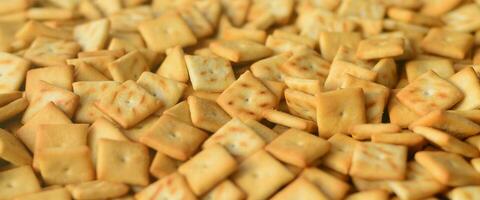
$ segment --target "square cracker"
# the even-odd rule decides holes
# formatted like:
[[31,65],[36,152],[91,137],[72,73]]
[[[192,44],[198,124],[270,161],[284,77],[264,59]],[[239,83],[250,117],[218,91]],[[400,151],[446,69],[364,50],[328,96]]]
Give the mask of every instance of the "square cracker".
[[188,102],[185,100],[164,111],[163,114],[168,115],[175,118],[180,121],[193,126],[193,121],[192,123],[191,115],[189,107]]
[[103,181],[99,180],[93,180],[95,181],[84,182],[76,184],[70,184],[66,186],[66,187],[71,194],[73,198],[78,199],[91,199],[100,198],[105,199],[118,197],[124,195],[130,190],[128,185],[116,182]]
[[361,88],[364,92],[366,111],[367,122],[372,123],[381,123],[385,107],[388,100],[389,94],[389,89],[383,85],[357,78],[347,73],[344,78],[344,82],[342,83],[341,88]]
[[149,172],[155,177],[159,179],[160,179],[169,175],[177,171],[177,168],[183,163],[180,161],[172,158],[160,152],[156,152],[149,169]]
[[415,160],[423,167],[430,172],[433,177],[442,184],[450,186],[457,186],[472,185],[479,184],[480,180],[480,174],[466,161],[458,154],[438,151],[422,151],[415,154]]
[[330,151],[323,157],[322,161],[323,165],[338,172],[342,174],[348,174],[351,165],[353,153],[355,149],[355,146],[360,144],[360,142],[346,135],[342,134],[335,134],[328,139],[331,146]]
[[75,69],[74,76],[75,81],[108,81],[109,79],[95,68],[89,64],[85,63],[81,63],[77,66],[75,66]]
[[330,67],[330,63],[322,59],[316,52],[309,48],[301,48],[295,51],[291,57],[289,57],[287,61],[280,66],[280,70],[282,70],[285,75],[292,77],[308,79],[323,79],[327,76]]
[[43,37],[37,37],[30,46],[25,53],[24,57],[29,60],[34,64],[38,66],[66,66],[66,60],[75,57],[77,53],[80,49],[80,46],[75,42],[55,39]]
[[315,185],[306,179],[301,177],[299,177],[277,193],[270,199],[275,200],[295,199],[312,200],[326,200],[328,199],[326,195],[319,190]]
[[265,199],[269,197],[280,188],[295,178],[295,176],[283,165],[263,150],[259,150],[240,164],[238,170],[233,174],[232,179],[247,195],[250,199]]
[[189,6],[191,7],[185,7],[178,9],[179,14],[185,22],[189,27],[190,29],[197,38],[203,38],[208,36],[214,33],[214,28],[213,30],[212,24],[209,23],[207,19],[202,13],[201,11],[194,6]]
[[267,143],[271,142],[274,139],[279,135],[274,131],[268,127],[257,121],[252,119],[250,119],[245,121],[244,120],[244,124],[254,131]]
[[422,40],[420,45],[423,51],[430,53],[451,58],[456,59],[463,59],[472,46],[474,41],[474,37],[468,33],[455,32],[451,31],[443,30],[439,28],[431,28],[428,33]]
[[330,144],[325,140],[319,137],[306,132],[294,129],[289,129],[276,138],[265,147],[265,150],[272,154],[274,156],[281,161],[297,166],[301,167],[305,167],[311,165],[315,161],[327,153],[330,149]]
[[316,129],[316,123],[312,121],[301,118],[281,111],[275,110],[271,109],[273,110],[267,110],[263,112],[263,117],[267,120],[273,123],[300,130],[304,131],[311,132],[315,129]]
[[92,66],[94,68],[99,72],[109,79],[112,79],[112,75],[111,75],[109,70],[108,67],[110,63],[117,59],[115,56],[109,55],[98,55],[100,56],[82,57],[81,57],[73,59],[69,59],[66,61],[68,65],[74,65],[75,67],[79,67],[83,64],[87,64]]
[[480,82],[478,77],[473,67],[468,67],[461,70],[449,78],[452,83],[464,93],[464,98],[458,103],[454,106],[453,110],[470,110],[475,109],[480,107]]
[[32,157],[28,151],[18,139],[12,134],[3,129],[0,129],[0,158],[16,166],[26,165],[30,165],[32,162]]
[[352,49],[356,49],[358,45],[361,40],[361,34],[356,32],[320,32],[319,37],[320,38],[319,43],[321,53],[324,58],[329,61],[332,61],[337,53],[340,46],[347,46],[347,47]]
[[251,5],[251,1],[247,0],[220,0],[223,9],[225,13],[225,14],[232,23],[232,24],[236,26],[240,26],[243,25],[246,19],[250,5]]
[[117,126],[110,121],[105,118],[101,117],[99,118],[98,118],[93,122],[89,128],[88,133],[88,145],[90,149],[91,154],[91,158],[94,164],[95,166],[97,162],[98,143],[99,144],[100,139],[107,139],[124,141],[128,141],[128,139]]
[[319,135],[324,138],[327,138],[337,133],[347,133],[350,127],[357,124],[361,124],[366,122],[366,115],[364,95],[362,89],[358,88],[348,88],[339,90],[321,93],[317,95],[317,123]]
[[283,78],[286,85],[289,89],[295,90],[312,95],[316,95],[317,94],[323,90],[323,85],[325,80],[324,78],[312,79],[296,78],[287,76]]
[[287,61],[290,56],[292,56],[292,52],[288,52],[276,55],[275,55],[258,61],[252,64],[250,68],[255,77],[257,77],[260,79],[266,80],[281,81],[284,79],[285,74],[280,70],[280,66]]
[[377,77],[376,82],[385,86],[388,88],[394,88],[398,81],[397,66],[394,60],[390,58],[386,58],[378,61],[376,65],[372,69],[372,71],[377,72]]
[[418,59],[416,60],[412,60],[407,62],[405,66],[406,75],[408,80],[408,82],[412,82],[417,78],[430,70],[434,71],[438,75],[443,78],[447,79],[448,78],[455,73],[454,70],[452,61],[447,59]]
[[130,128],[156,111],[162,106],[162,103],[133,81],[130,80],[123,83],[118,87],[105,93],[95,104],[96,107],[105,114],[112,118],[124,128]]
[[210,43],[209,47],[211,51],[217,55],[233,62],[238,62],[255,61],[269,56],[273,54],[273,51],[261,44],[252,41],[246,40],[224,40],[222,41],[217,41]]
[[436,110],[438,111],[433,111],[426,115],[425,115],[411,123],[409,126],[410,130],[416,126],[423,126],[435,128],[447,132],[451,135],[460,139],[464,139],[477,134],[480,133],[480,125],[459,114],[453,112],[449,112],[440,110]]
[[347,196],[346,200],[361,200],[365,199],[380,200],[388,200],[389,198],[389,192],[385,190],[381,189],[374,189],[370,190],[362,191],[351,194],[348,196]]
[[311,95],[295,90],[290,89],[286,89],[284,93],[286,104],[287,102],[288,109],[291,114],[295,115],[308,120],[316,121],[316,100],[315,96]]
[[54,148],[70,148],[79,147],[87,145],[88,124],[40,124],[37,130],[35,148],[35,152],[39,152],[43,149]]
[[74,68],[70,66],[55,66],[51,67],[47,67],[34,69],[29,70],[26,74],[25,85],[25,93],[27,98],[31,99],[32,94],[36,91],[33,90],[37,89],[38,81],[43,81],[60,88],[71,91],[72,89],[72,84],[74,80]]
[[256,152],[264,147],[266,143],[260,136],[241,121],[237,118],[233,118],[219,129],[210,137],[204,142],[203,147],[206,148],[219,144],[225,147],[233,156],[239,160],[243,160],[252,154]]
[[12,118],[24,111],[28,106],[29,105],[28,101],[26,97],[22,97],[13,101],[6,105],[2,106],[0,106],[0,122],[3,122]]
[[174,173],[157,181],[149,185],[139,192],[135,194],[135,199],[143,200],[154,199],[172,199],[193,200],[197,199],[193,192],[192,192],[185,179],[180,173]]
[[348,192],[351,187],[348,183],[320,169],[312,167],[313,168],[307,168],[301,173],[300,177],[304,178],[316,186],[328,199],[339,200],[343,198]]
[[44,180],[47,185],[64,184],[75,183],[92,180],[95,178],[95,171],[92,163],[90,157],[90,153],[88,147],[82,146],[83,147],[63,148],[51,148],[42,150],[37,153],[40,173]]
[[139,24],[138,28],[146,43],[149,49],[159,52],[165,52],[166,49],[179,45],[183,47],[193,45],[197,43],[197,39],[188,25],[177,13],[171,12],[170,13],[166,13],[155,19],[151,20],[145,21]]
[[262,118],[262,112],[266,110],[274,108],[276,105],[277,97],[273,94],[263,85],[261,81],[254,77],[250,71],[246,71],[234,82],[226,89],[222,93],[217,99],[217,103],[231,116],[240,118],[242,120],[250,119],[254,119],[258,120]]
[[26,73],[30,66],[29,61],[15,55],[3,52],[0,52],[0,92],[2,93],[15,91],[19,90],[25,78]]
[[226,178],[236,170],[237,164],[236,160],[230,155],[228,151],[221,146],[217,145],[203,150],[197,154],[189,160],[181,165],[178,169],[179,173],[184,175],[189,185],[194,193],[199,196],[205,193],[211,189],[216,185]]
[[407,149],[405,146],[386,144],[380,144],[367,142],[356,145],[352,159],[352,164],[349,173],[352,176],[372,180],[392,179],[397,180],[405,179],[407,155]]
[[202,200],[219,200],[226,199],[237,200],[241,200],[246,198],[246,194],[237,186],[231,181],[228,178],[217,185],[211,190],[202,197]]
[[380,133],[371,135],[371,141],[377,143],[382,143],[398,145],[403,145],[413,149],[416,149],[422,147],[426,142],[425,138],[424,137],[420,135],[407,132],[404,132],[400,133]]
[[40,191],[41,187],[39,182],[36,177],[34,172],[30,166],[22,166],[0,172],[0,199],[10,199],[26,194]]
[[451,190],[447,195],[449,199],[456,200],[461,200],[470,198],[471,199],[476,199],[480,198],[480,186],[465,186],[461,187],[457,187]]
[[367,60],[385,58],[389,58],[393,57],[400,56],[404,53],[404,39],[400,38],[396,38],[390,37],[392,38],[373,38],[362,40],[358,45],[356,53],[357,57],[361,59]]
[[150,159],[149,156],[148,148],[142,144],[126,141],[122,141],[106,139],[101,139],[98,144],[97,167],[96,165],[98,179],[101,180],[124,183],[128,184],[145,186],[149,184],[149,175],[148,171]]
[[14,198],[17,200],[28,200],[45,199],[66,200],[71,199],[71,196],[69,192],[66,188],[62,187],[53,187],[51,188],[47,188],[40,192],[32,193],[25,195],[20,196],[22,197]]
[[400,102],[396,96],[399,90],[391,90],[392,94],[390,95],[390,99],[388,104],[387,109],[389,116],[390,122],[394,124],[396,124],[403,128],[404,128],[408,127],[410,123],[411,123],[417,119],[421,117],[420,116]]
[[366,140],[370,139],[372,135],[383,133],[397,133],[402,131],[401,127],[395,124],[389,123],[369,123],[365,124],[360,124],[352,126],[349,131],[350,135],[355,139],[360,140]]
[[396,96],[401,103],[412,110],[416,113],[420,115],[425,115],[432,111],[437,110],[445,110],[450,108],[463,99],[464,94],[455,86],[451,83],[446,80],[441,78],[434,72],[430,70],[422,75],[406,86],[399,91]]
[[191,118],[193,125],[202,129],[206,130],[210,132],[215,132],[225,124],[232,119],[216,102],[201,98],[193,96],[189,96],[187,100],[189,108],[191,114]]
[[106,45],[109,34],[110,28],[110,21],[107,19],[100,19],[98,20],[90,21],[86,23],[75,26],[73,32],[74,37],[77,42],[81,47],[83,51],[90,51],[103,49]]
[[187,86],[186,84],[175,80],[166,78],[151,72],[145,71],[140,76],[137,81],[137,84],[143,88],[163,103],[163,109],[167,109],[175,105],[180,99]]
[[294,8],[294,1],[290,0],[281,0],[274,3],[268,0],[253,0],[252,4],[248,13],[247,19],[250,21],[259,17],[265,14],[266,13],[271,13],[274,17],[276,23],[281,24],[287,24],[289,21],[293,12]]
[[74,121],[81,123],[92,123],[98,118],[105,116],[95,105],[95,102],[101,99],[102,96],[107,93],[114,90],[120,86],[120,83],[112,81],[79,81],[81,82],[76,82],[72,84],[73,88],[73,92],[79,96],[79,104],[76,112],[74,116]]
[[156,72],[158,75],[181,82],[186,82],[189,80],[189,76],[184,56],[184,52],[181,46],[176,46],[171,48],[166,51],[167,56],[159,67]]
[[155,123],[144,135],[140,137],[140,141],[148,146],[173,158],[184,161],[189,159],[197,150],[205,139],[209,136],[201,130],[191,126],[171,116],[167,115],[162,115]]
[[137,50],[135,50],[128,53],[114,61],[108,64],[108,69],[114,81],[123,82],[127,80],[131,80],[136,81],[143,72],[149,70],[149,66],[148,66],[144,56]]
[[29,100],[30,102],[29,106],[22,117],[22,122],[27,122],[31,118],[46,105],[50,102],[52,102],[57,106],[70,118],[72,117],[77,108],[79,101],[79,97],[72,92],[52,85],[43,81],[38,81],[35,87],[34,92]]
[[235,81],[235,78],[232,67],[229,61],[225,59],[218,57],[197,56],[193,55],[186,55],[185,60],[188,71],[193,88],[196,90],[211,92],[221,92],[226,89],[229,85]]

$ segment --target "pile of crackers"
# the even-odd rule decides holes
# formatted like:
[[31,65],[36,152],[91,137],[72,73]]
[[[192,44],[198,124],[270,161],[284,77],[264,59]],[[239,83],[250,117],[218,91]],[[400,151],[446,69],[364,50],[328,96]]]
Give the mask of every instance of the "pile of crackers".
[[480,199],[480,1],[467,0],[6,0],[0,0],[0,200],[57,200],[80,199],[151,200],[263,200],[389,200],[444,199],[461,200]]

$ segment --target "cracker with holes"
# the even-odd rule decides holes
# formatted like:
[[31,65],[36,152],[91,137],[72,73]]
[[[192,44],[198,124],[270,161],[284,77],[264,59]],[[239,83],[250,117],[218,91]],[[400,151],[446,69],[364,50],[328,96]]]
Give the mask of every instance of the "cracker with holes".
[[319,190],[319,188],[309,181],[307,179],[300,177],[293,181],[288,185],[277,193],[271,198],[272,200],[291,199],[293,199],[298,198],[307,200],[322,199],[328,199],[326,195]]
[[268,127],[257,121],[252,119],[250,119],[242,122],[246,125],[251,129],[257,133],[264,141],[268,143],[270,142],[278,136],[278,134],[274,131]]
[[50,38],[42,37],[37,37],[30,46],[25,53],[24,57],[29,60],[34,64],[38,66],[66,66],[66,60],[74,57],[80,49],[80,45],[75,42],[64,40],[59,40]]
[[27,99],[28,98],[22,97],[11,102],[6,105],[0,107],[0,122],[3,122],[7,120],[11,119],[22,112],[28,107],[29,103]]
[[119,87],[120,83],[112,81],[79,81],[81,82],[76,82],[72,84],[74,93],[79,96],[79,104],[74,116],[74,121],[82,123],[92,123],[98,118],[105,116],[95,105],[95,102],[99,100],[105,94]]
[[405,178],[407,155],[407,149],[405,146],[386,144],[380,144],[367,142],[356,145],[352,159],[352,164],[349,173],[350,175],[355,177],[373,180],[378,180],[389,179],[400,180]]
[[403,49],[404,45],[404,40],[401,38],[372,38],[370,39],[366,39],[361,41],[358,45],[357,51],[356,52],[356,56],[361,59],[367,60],[385,58],[390,58],[403,55],[405,50]]
[[292,56],[282,65],[280,66],[280,70],[284,72],[287,76],[299,78],[310,79],[324,79],[328,75],[329,67],[330,63],[322,59],[316,52],[306,48],[302,48],[294,52]]
[[361,140],[366,140],[370,139],[372,135],[383,133],[397,133],[402,131],[401,127],[395,124],[389,123],[368,123],[366,124],[358,124],[353,126],[349,129],[349,133],[351,134],[354,139]]
[[299,117],[281,111],[275,110],[271,109],[273,110],[267,110],[263,112],[263,117],[267,120],[273,123],[296,129],[310,132],[316,129],[316,123],[312,121],[303,119]]
[[366,111],[367,122],[372,123],[379,123],[382,121],[382,117],[389,95],[389,89],[382,85],[373,82],[360,79],[346,73],[344,81],[341,86],[341,88],[360,88],[364,91]]
[[26,74],[30,66],[29,61],[15,55],[3,52],[0,52],[0,91],[1,93],[16,91],[20,89],[20,87],[25,79]]
[[95,68],[90,65],[90,64],[85,63],[81,63],[77,66],[75,66],[75,71],[74,73],[75,77],[75,81],[108,81],[109,79]]
[[287,102],[288,109],[291,114],[295,115],[308,120],[317,121],[316,118],[316,100],[315,96],[311,95],[295,90],[290,89],[286,89],[284,93],[286,104]]
[[260,150],[253,154],[240,164],[237,171],[233,174],[232,179],[236,185],[237,185],[247,194],[249,198],[256,199],[265,199],[276,193],[274,192],[294,179],[294,175],[282,164],[263,150]]
[[420,47],[426,52],[454,59],[461,59],[465,58],[467,51],[472,47],[474,39],[471,35],[466,33],[456,32],[444,30],[437,28],[432,28],[424,38],[421,42]]
[[144,145],[127,141],[119,141],[117,140],[101,139],[98,144],[97,167],[96,165],[98,179],[101,180],[124,183],[128,184],[145,186],[149,184],[149,177],[148,173],[149,161],[149,157],[148,148]]
[[73,198],[80,199],[105,198],[112,198],[119,197],[128,193],[129,189],[128,185],[122,183],[105,181],[99,180],[84,182],[76,184],[70,184],[66,186],[66,187],[71,194]]
[[91,161],[89,149],[85,146],[80,147],[64,148],[51,148],[42,150],[37,153],[38,159],[39,170],[41,175],[43,179],[47,185],[64,184],[75,183],[87,181],[95,179],[95,170]]
[[254,131],[237,118],[233,118],[219,129],[210,137],[204,142],[203,147],[206,148],[219,144],[225,147],[235,158],[239,160],[243,160],[249,156],[265,146],[265,141]]
[[138,28],[140,33],[144,39],[146,44],[148,48],[158,52],[165,52],[166,49],[179,45],[183,47],[193,45],[197,43],[197,40],[194,34],[187,24],[178,14],[174,13],[166,13],[155,19],[146,21],[139,24]]
[[209,92],[221,92],[226,89],[229,85],[235,81],[235,77],[230,63],[228,60],[218,57],[213,57],[190,55],[186,55],[185,60],[191,82],[194,90],[204,91]]
[[323,90],[323,86],[325,79],[323,78],[314,79],[298,78],[286,76],[285,78],[284,76],[284,81],[286,85],[289,89],[297,90],[311,95],[315,95],[322,91]]
[[29,153],[28,151],[18,139],[12,134],[3,129],[0,129],[0,146],[2,146],[2,151],[0,151],[0,158],[16,166],[26,165],[30,165],[32,162],[32,157]]
[[123,83],[118,87],[104,94],[95,104],[98,109],[121,125],[124,128],[130,128],[156,111],[162,106],[162,103],[133,81],[130,80]]
[[403,145],[408,147],[412,149],[415,149],[420,147],[426,143],[426,141],[424,137],[418,134],[411,133],[407,132],[404,132],[400,133],[380,133],[371,135],[371,141],[377,143],[382,143],[398,145]]
[[205,132],[187,124],[171,116],[167,115],[162,115],[155,123],[140,139],[140,141],[148,146],[173,158],[184,161],[187,160],[195,153],[202,143],[208,136]]
[[154,176],[159,179],[160,179],[169,175],[175,172],[177,169],[182,163],[181,161],[172,158],[160,152],[156,152],[151,164],[150,165],[149,172]]
[[106,45],[110,28],[110,23],[108,19],[102,19],[98,20],[92,21],[79,25],[75,26],[73,34],[76,41],[81,47],[83,51],[91,51],[103,49]]
[[275,107],[277,103],[276,102],[277,97],[273,94],[263,85],[261,81],[254,77],[250,71],[247,71],[243,74],[225,90],[222,93],[217,99],[217,103],[231,116],[240,118],[242,120],[250,119],[254,119],[258,120],[262,118],[262,112]]
[[184,175],[193,192],[197,195],[201,195],[205,193],[211,189],[216,185],[226,178],[236,170],[237,164],[236,160],[229,153],[223,146],[217,145],[218,146],[213,146],[203,150],[197,154],[188,161],[182,164],[178,169],[179,173]]
[[215,132],[225,124],[232,119],[216,102],[201,98],[193,96],[189,96],[187,100],[189,108],[191,115],[192,122],[195,126],[210,132]]
[[32,95],[36,90],[38,85],[38,81],[43,81],[55,86],[62,88],[66,90],[72,90],[72,84],[74,80],[74,71],[73,67],[69,66],[65,67],[57,67],[48,67],[33,69],[28,71],[26,75],[25,84],[25,93],[26,97],[30,99]]
[[110,63],[119,58],[116,57],[111,55],[98,55],[100,56],[82,57],[81,57],[73,59],[69,59],[65,62],[70,65],[74,65],[75,67],[79,67],[83,64],[87,64],[90,65],[104,76],[109,79],[112,79],[112,75],[111,75],[108,67]]
[[449,80],[459,89],[464,93],[464,98],[458,103],[454,106],[453,110],[471,110],[480,107],[480,82],[475,71],[473,67],[467,67],[458,72],[450,77]]
[[478,134],[480,131],[480,125],[466,118],[459,114],[452,112],[448,112],[439,110],[437,111],[433,111],[426,115],[425,115],[411,123],[408,127],[413,128],[416,126],[423,126],[435,128],[447,132],[451,135],[460,139],[464,139],[471,136]]
[[135,199],[167,199],[178,198],[186,200],[193,200],[197,199],[195,195],[190,188],[184,177],[178,173],[174,173],[157,181],[149,185],[139,192],[135,194]]
[[118,127],[110,121],[105,118],[101,117],[97,119],[91,124],[91,125],[88,131],[88,142],[87,142],[90,149],[91,157],[91,158],[95,166],[97,162],[97,155],[99,143],[101,139],[107,139],[123,141],[128,141],[128,139],[122,132],[119,127]]
[[274,18],[276,23],[280,24],[284,24],[288,23],[292,14],[294,6],[294,2],[290,0],[282,0],[274,3],[270,1],[266,0],[256,0],[254,1],[253,1],[249,11],[247,19],[250,21],[257,18],[261,16],[265,13],[270,13],[272,14]]
[[212,26],[208,21],[206,17],[202,14],[200,10],[193,6],[185,8],[179,9],[179,14],[185,22],[188,25],[190,29],[197,38],[201,38],[206,37],[210,35],[214,32],[214,30]]
[[189,108],[188,102],[187,101],[183,101],[168,109],[163,112],[166,115],[168,115],[177,119],[180,120],[180,121],[190,125],[194,125],[193,124],[191,117],[191,114]]
[[480,180],[480,174],[462,157],[459,154],[437,151],[420,151],[415,154],[415,160],[423,167],[430,172],[433,177],[439,182],[445,185],[452,186],[461,186],[474,184],[478,184]]
[[141,74],[136,83],[143,88],[163,103],[163,109],[167,109],[175,105],[180,99],[187,86],[186,84],[178,81],[166,78],[151,72],[146,71]]
[[410,123],[411,123],[417,119],[421,117],[420,116],[400,102],[396,96],[399,90],[395,90],[391,90],[392,94],[390,95],[390,99],[388,103],[387,109],[389,116],[390,122],[394,124],[396,124],[402,127],[403,128],[408,127]]
[[276,54],[288,52],[295,52],[302,49],[307,47],[303,44],[294,40],[289,39],[291,38],[286,38],[273,35],[269,35],[266,39],[265,46],[271,49]]
[[315,161],[324,155],[328,152],[330,148],[330,144],[325,140],[319,137],[306,132],[294,129],[289,129],[276,138],[264,148],[267,151],[277,158],[282,161],[296,166],[303,167],[310,165]]
[[316,116],[319,135],[324,138],[327,138],[337,133],[347,133],[350,127],[357,124],[365,123],[367,119],[366,114],[364,92],[359,88],[347,88],[339,90],[321,93],[317,95],[317,114]]
[[156,122],[159,117],[157,115],[153,115],[143,120],[139,123],[133,127],[122,131],[128,139],[129,139],[135,142],[140,142],[140,137]]
[[187,82],[189,79],[187,68],[184,57],[184,52],[181,46],[176,46],[171,48],[166,51],[167,56],[166,57],[156,72],[158,74],[164,77],[182,82]]
[[35,175],[35,174],[30,166],[22,166],[10,169],[0,172],[0,198],[5,199],[9,199],[26,194],[36,192],[40,192],[41,188],[39,181]]
[[360,142],[346,135],[342,134],[335,134],[328,139],[328,141],[331,145],[330,151],[326,154],[322,160],[323,164],[327,167],[336,171],[343,174],[348,174],[351,165],[353,153],[356,145],[360,144]]
[[423,115],[427,114],[432,111],[437,110],[444,110],[450,108],[463,99],[464,94],[455,86],[451,83],[446,80],[439,77],[436,73],[432,71],[428,71],[400,90],[396,95],[399,101],[419,115]]
[[319,42],[321,54],[326,60],[331,61],[333,60],[340,46],[345,46],[352,49],[356,49],[361,40],[361,35],[360,33],[350,32],[320,32],[319,36],[320,42]]
[[216,200],[227,199],[238,200],[245,199],[246,197],[245,193],[237,186],[231,181],[228,178],[217,185],[211,190],[202,197],[206,200]]
[[148,71],[149,67],[143,55],[138,51],[132,51],[112,62],[108,65],[108,69],[114,81],[123,82],[127,80],[131,80],[136,81],[144,71]]
[[220,0],[221,4],[226,16],[227,16],[229,21],[231,21],[234,26],[239,26],[243,25],[246,20],[248,13],[249,8],[251,4],[251,1],[247,0],[232,0],[234,1],[228,0]]
[[438,75],[443,78],[447,79],[455,73],[454,70],[452,61],[447,59],[420,59],[416,60],[412,60],[407,62],[405,66],[406,75],[408,80],[408,82],[412,82],[420,76],[430,70],[434,71]]
[[258,61],[252,64],[250,68],[255,77],[266,80],[282,81],[285,74],[280,70],[280,66],[288,60],[288,58],[292,56],[292,52],[287,52],[281,54],[275,55]]
[[247,40],[225,40],[219,41],[212,42],[209,46],[212,52],[221,57],[234,62],[238,62],[255,61],[269,56],[273,54],[272,50],[266,47],[261,44],[251,41]]
[[415,126],[412,130],[417,134],[424,136],[426,140],[438,146],[445,151],[455,153],[466,157],[473,158],[478,157],[480,154],[479,150],[474,146],[468,143],[462,141],[442,131],[433,128],[422,126]]

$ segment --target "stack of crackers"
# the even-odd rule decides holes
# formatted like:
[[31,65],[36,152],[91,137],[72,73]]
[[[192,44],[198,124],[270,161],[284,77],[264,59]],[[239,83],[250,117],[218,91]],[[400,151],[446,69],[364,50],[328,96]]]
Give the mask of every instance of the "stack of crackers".
[[390,200],[444,199],[461,200],[480,199],[480,1],[466,0],[141,0],[0,0],[0,200],[58,200],[81,199],[150,200],[263,200]]

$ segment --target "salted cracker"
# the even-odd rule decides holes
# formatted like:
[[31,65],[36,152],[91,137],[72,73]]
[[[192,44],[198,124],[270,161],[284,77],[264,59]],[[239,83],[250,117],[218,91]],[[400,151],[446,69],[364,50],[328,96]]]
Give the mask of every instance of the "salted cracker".
[[319,41],[320,51],[322,55],[326,60],[331,61],[333,60],[341,45],[346,46],[353,49],[356,49],[362,37],[360,33],[352,32],[320,32],[319,37]]
[[38,85],[38,81],[43,81],[52,85],[71,91],[72,89],[72,84],[74,80],[74,71],[73,67],[69,66],[62,66],[58,67],[54,66],[52,67],[48,67],[33,69],[29,70],[26,74],[25,83],[25,93],[26,97],[30,99],[32,95],[36,90]]
[[97,101],[106,93],[115,89],[120,86],[120,83],[112,81],[81,81],[79,82],[75,82],[72,84],[74,93],[79,96],[79,103],[78,108],[74,116],[74,121],[82,123],[90,123],[94,122],[98,118],[104,116],[102,112],[96,108],[95,103]]
[[229,61],[225,59],[218,57],[211,57],[190,55],[186,55],[185,60],[191,82],[194,90],[204,91],[211,92],[221,92],[226,89],[229,85],[235,81],[235,78],[232,67]]
[[181,46],[174,46],[166,51],[167,56],[166,57],[156,72],[158,74],[164,77],[182,82],[187,82],[189,79],[189,75],[187,69],[186,63],[184,57],[184,52]]
[[215,132],[225,124],[232,119],[216,102],[201,98],[193,96],[189,96],[187,100],[190,112],[193,125],[202,129],[206,130],[210,132]]
[[172,158],[160,152],[156,152],[154,157],[150,165],[149,172],[154,176],[159,179],[160,179],[169,175],[177,171],[177,168],[183,163],[180,161]]
[[139,192],[135,194],[135,199],[142,200],[154,199],[156,198],[160,199],[165,198],[163,199],[180,198],[186,200],[193,200],[197,199],[194,193],[192,192],[185,179],[180,173],[174,173],[157,181],[149,185]]
[[453,110],[469,110],[478,108],[480,105],[479,99],[480,97],[480,83],[477,75],[473,67],[468,67],[461,70],[455,74],[448,79],[458,88],[464,93],[464,98],[458,103],[454,106]]
[[425,115],[411,123],[408,127],[413,128],[416,126],[423,126],[435,128],[447,132],[451,135],[460,139],[462,139],[478,134],[480,131],[480,126],[474,122],[460,115],[453,112],[450,112],[438,110],[437,111],[433,111],[426,115]]
[[121,82],[125,81],[130,80],[136,81],[144,71],[148,71],[149,67],[143,55],[138,51],[131,51],[123,56],[108,64],[108,69],[114,81]]
[[328,74],[330,63],[321,58],[320,55],[310,49],[306,48],[302,48],[295,51],[292,56],[287,59],[287,61],[280,66],[280,70],[288,76],[292,77],[308,79],[324,79]]
[[215,187],[202,197],[203,200],[219,200],[228,198],[234,200],[239,200],[244,199],[246,198],[246,194],[237,186],[231,181],[231,180],[227,179],[215,186]]
[[21,85],[25,79],[26,74],[28,69],[29,69],[30,65],[29,61],[15,55],[4,52],[0,52],[0,75],[1,73],[0,82],[0,92],[4,93],[6,92],[10,92],[19,90]]
[[251,41],[247,40],[225,40],[221,41],[216,41],[211,43],[209,47],[213,52],[217,55],[233,62],[238,62],[255,61],[269,56],[273,54],[272,50],[266,47],[261,44]]
[[90,181],[74,184],[70,184],[66,186],[72,197],[76,199],[81,199],[102,198],[114,198],[119,197],[126,194],[129,190],[129,186],[125,184],[116,182],[105,181],[99,180]]
[[163,103],[163,109],[167,109],[177,104],[181,97],[187,86],[186,84],[178,81],[166,78],[151,72],[145,71],[140,76],[137,81],[137,84],[143,88],[147,91],[152,95]]
[[349,131],[353,138],[359,140],[366,140],[370,139],[373,135],[383,133],[397,133],[402,131],[401,127],[395,124],[389,123],[367,123],[365,124],[358,124],[351,127]]
[[363,40],[359,42],[356,54],[358,58],[368,60],[374,59],[389,58],[400,56],[404,53],[404,40],[401,38],[396,38],[393,37],[389,38],[372,38]]
[[274,195],[271,199],[273,200],[292,199],[299,198],[307,200],[312,200],[316,199],[320,200],[324,200],[328,199],[325,194],[324,194],[312,183],[306,179],[301,177],[295,180]]
[[99,141],[102,139],[107,139],[124,141],[128,141],[128,139],[122,132],[118,126],[117,126],[107,119],[103,117],[99,117],[101,118],[98,118],[93,122],[89,128],[88,132],[87,143],[89,147],[91,155],[91,158],[95,166],[97,162],[98,147]]
[[304,119],[301,118],[281,111],[275,110],[267,110],[263,112],[263,117],[270,122],[286,126],[292,128],[309,132],[313,131],[316,127],[316,123],[312,121]]
[[40,191],[41,189],[40,183],[31,167],[29,166],[21,166],[0,172],[0,198],[5,199],[9,199],[13,198],[30,193]]
[[286,89],[284,93],[286,104],[287,102],[288,109],[290,113],[296,116],[298,116],[304,119],[315,121],[316,121],[316,99],[314,95],[310,95],[299,91],[290,89]]
[[16,116],[26,110],[29,104],[27,98],[23,97],[18,99],[17,99],[7,104],[0,107],[0,122],[3,122],[12,118]]
[[12,134],[3,129],[0,129],[0,158],[16,166],[29,165],[32,163],[32,157],[25,146]]
[[415,60],[411,60],[406,63],[405,68],[406,74],[408,81],[408,82],[412,82],[420,76],[430,70],[434,71],[438,75],[443,78],[447,79],[455,73],[454,70],[452,61],[447,59],[419,59]]
[[311,167],[312,168],[307,168],[301,173],[300,177],[304,178],[313,184],[329,199],[333,199],[337,200],[342,199],[346,195],[350,188],[348,184],[342,180],[330,174],[323,170],[317,168]]
[[38,66],[66,66],[66,59],[74,58],[78,51],[80,51],[80,46],[75,42],[71,41],[54,39],[50,38],[42,37],[37,37],[30,46],[25,53],[24,57],[29,60],[34,64]]
[[432,28],[424,38],[421,42],[421,48],[426,52],[455,59],[463,59],[468,51],[472,47],[474,39],[472,35],[466,33],[456,32],[444,30],[437,28]]
[[188,26],[193,33],[197,38],[203,38],[208,36],[214,33],[214,30],[212,26],[207,19],[198,8],[194,6],[189,6],[191,7],[184,7],[179,9],[179,14]]
[[75,26],[73,33],[75,39],[81,47],[83,51],[90,51],[103,49],[106,45],[109,34],[110,28],[110,23],[108,19],[99,19],[101,20],[90,21],[86,23]]

